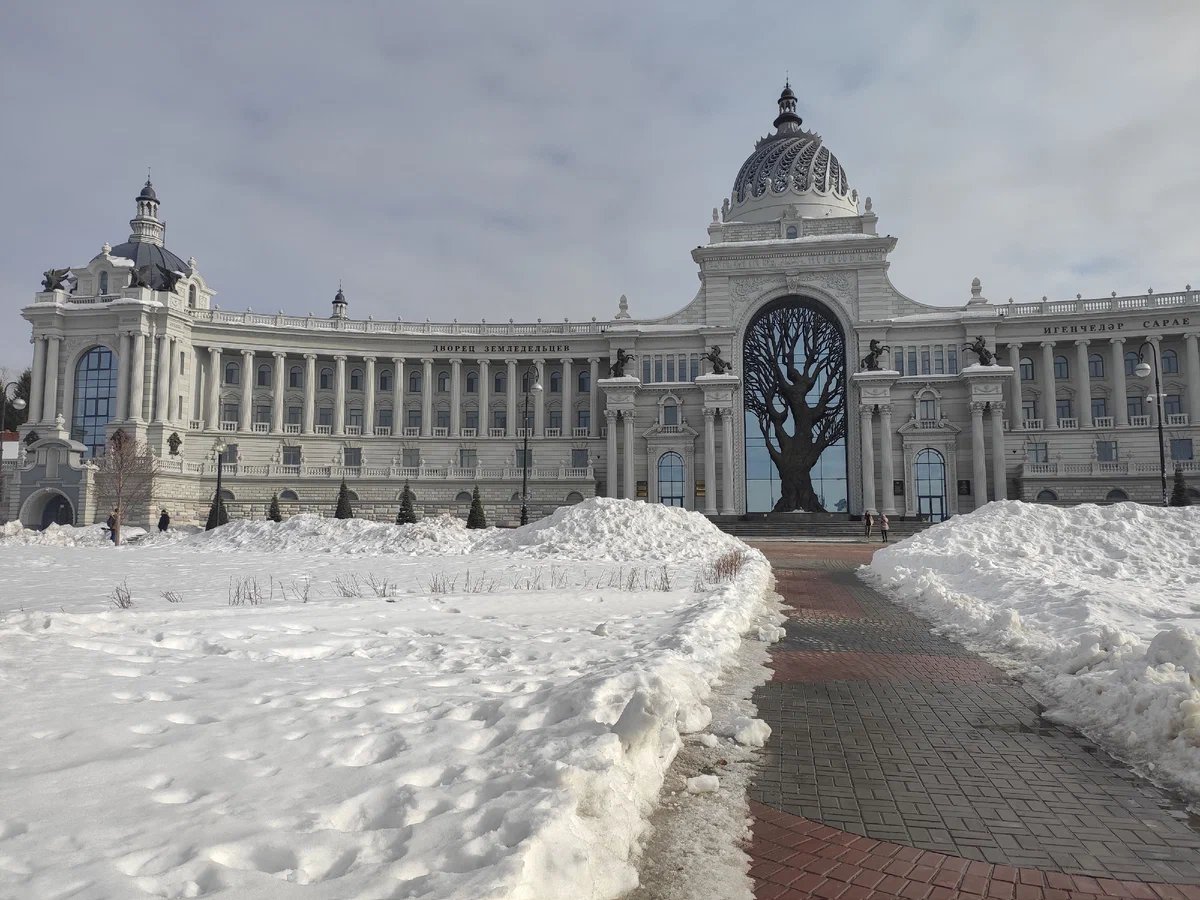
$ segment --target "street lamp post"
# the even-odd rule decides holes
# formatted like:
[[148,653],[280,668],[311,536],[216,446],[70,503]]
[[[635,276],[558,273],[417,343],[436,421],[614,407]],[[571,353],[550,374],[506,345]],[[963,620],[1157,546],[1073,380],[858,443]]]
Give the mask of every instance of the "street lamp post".
[[[1139,377],[1146,378],[1153,370],[1155,394],[1154,398],[1157,409],[1157,426],[1160,460],[1160,474],[1162,502],[1163,506],[1168,506],[1168,499],[1164,431],[1164,418],[1161,387],[1159,375],[1159,361],[1157,349],[1154,344],[1148,341],[1144,341],[1139,348],[1138,353],[1139,361],[1133,372]],[[1144,360],[1143,352],[1146,347],[1150,347],[1153,353],[1154,363],[1153,367]]]
[[[7,419],[7,409],[10,404],[8,397],[10,388],[19,389],[18,383],[14,381],[3,385],[0,389],[0,433],[4,432]],[[11,401],[11,406],[18,411],[24,409],[27,404],[25,400],[18,396]],[[0,497],[3,496],[2,448],[0,450]],[[0,437],[0,449],[3,442]]]
[[525,373],[524,378],[524,406],[522,426],[523,444],[522,473],[522,499],[520,517],[520,525],[528,525],[527,493],[529,462],[528,450],[529,436],[529,399],[530,393],[540,393],[543,389],[541,385],[537,380],[537,368],[531,365]]
[[207,530],[221,525],[222,497],[221,498],[222,486],[223,455],[227,449],[227,445],[223,439],[218,437],[214,444],[213,448],[216,460],[217,479],[216,484],[216,491],[213,502],[213,514],[205,525]]

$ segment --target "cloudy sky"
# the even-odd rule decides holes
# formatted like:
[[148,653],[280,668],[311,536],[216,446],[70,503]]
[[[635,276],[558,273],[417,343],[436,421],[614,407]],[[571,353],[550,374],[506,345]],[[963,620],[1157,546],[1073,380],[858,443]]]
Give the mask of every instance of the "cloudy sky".
[[341,278],[356,317],[459,320],[610,316],[624,292],[635,316],[663,315],[687,303],[698,285],[689,250],[706,239],[705,227],[757,137],[768,132],[785,72],[790,73],[804,119],[839,156],[860,194],[873,196],[881,230],[900,237],[890,273],[899,290],[927,304],[962,304],[976,274],[993,300],[1175,290],[1200,281],[1200,62],[1200,3],[1176,2],[719,3],[405,2],[47,3],[0,7],[0,109],[4,223],[0,254],[0,366],[28,365],[28,325],[18,317],[48,267],[85,264],[107,242],[123,242],[147,165],[152,166],[171,250],[196,257],[222,308],[324,314]]

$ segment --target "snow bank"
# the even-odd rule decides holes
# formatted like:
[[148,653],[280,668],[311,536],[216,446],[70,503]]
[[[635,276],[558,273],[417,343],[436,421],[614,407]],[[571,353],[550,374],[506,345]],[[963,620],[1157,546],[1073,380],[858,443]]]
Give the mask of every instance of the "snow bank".
[[1200,552],[1200,508],[1164,508],[1125,503],[1105,507],[1086,505],[1067,509],[1010,501],[991,503],[976,512],[949,520],[877,553],[862,575],[972,647],[991,653],[1026,676],[1048,696],[1052,715],[1077,727],[1159,778],[1200,796]]
[[[68,547],[95,547],[112,546],[105,527],[99,524],[80,527],[52,524],[42,531],[24,529],[19,521],[13,521],[0,526],[0,547],[11,545],[34,545]],[[122,528],[122,538],[123,542],[146,534],[146,529],[127,525]]]
[[340,520],[302,513],[279,523],[266,520],[237,520],[219,528],[193,535],[186,542],[199,549],[226,551],[369,554],[403,553],[426,554],[456,554],[468,552],[476,539],[466,527],[463,520],[447,515],[427,518],[415,524],[399,525],[356,519]]

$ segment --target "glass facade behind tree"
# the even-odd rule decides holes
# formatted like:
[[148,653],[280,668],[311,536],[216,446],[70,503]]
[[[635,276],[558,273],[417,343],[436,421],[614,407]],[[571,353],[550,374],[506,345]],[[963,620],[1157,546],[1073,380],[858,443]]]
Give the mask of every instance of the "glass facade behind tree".
[[117,376],[114,354],[108,348],[98,346],[90,349],[83,355],[77,364],[71,430],[71,438],[87,446],[90,457],[99,457],[104,455],[106,440],[105,428],[115,412]]

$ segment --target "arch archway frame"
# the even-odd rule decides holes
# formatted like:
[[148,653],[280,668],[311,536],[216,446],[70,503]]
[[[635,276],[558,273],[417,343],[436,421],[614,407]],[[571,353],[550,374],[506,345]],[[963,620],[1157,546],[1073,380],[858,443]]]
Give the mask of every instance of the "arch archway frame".
[[[775,276],[764,279],[768,284],[748,302],[734,308],[732,317],[731,356],[734,376],[744,372],[744,341],[747,328],[767,308],[792,298],[818,306],[831,317],[841,331],[844,341],[846,364],[845,373],[848,513],[852,516],[862,515],[861,439],[858,416],[852,413],[857,403],[852,391],[850,377],[860,356],[859,337],[854,326],[854,303],[838,296],[822,285],[838,283],[844,278],[852,293],[857,284],[857,274],[853,272],[818,272],[799,275]],[[733,422],[734,436],[733,490],[736,510],[741,513],[747,512],[746,480],[747,460],[746,453],[745,396],[743,387],[734,392]]]
[[40,530],[44,527],[43,517],[48,505],[58,499],[65,502],[71,510],[72,525],[79,524],[79,508],[76,502],[61,489],[57,487],[43,487],[37,489],[24,498],[20,507],[18,518],[24,527]]

